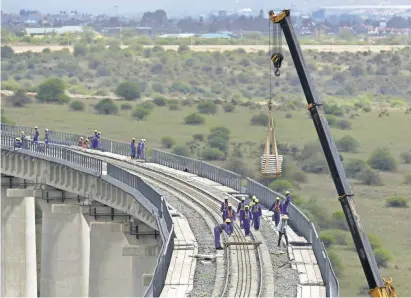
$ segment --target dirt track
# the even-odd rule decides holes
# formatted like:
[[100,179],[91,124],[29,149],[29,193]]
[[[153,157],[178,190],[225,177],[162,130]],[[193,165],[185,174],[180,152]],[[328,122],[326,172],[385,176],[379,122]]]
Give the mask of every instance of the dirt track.
[[[326,52],[340,52],[349,51],[347,52],[370,51],[375,52],[396,50],[411,46],[401,45],[302,45],[302,50],[310,50]],[[230,51],[241,48],[248,52],[256,52],[262,50],[267,51],[268,47],[265,45],[194,45],[190,46],[191,50],[196,51]],[[51,45],[49,46],[12,46],[15,53],[20,53],[29,51],[36,52],[42,52],[45,48],[49,48],[50,50],[55,51],[66,49],[73,50],[73,46],[65,46]],[[164,49],[176,50],[178,49],[178,45],[164,45]],[[123,48],[127,48],[129,46],[123,46]],[[151,46],[145,46],[148,47],[153,47]]]

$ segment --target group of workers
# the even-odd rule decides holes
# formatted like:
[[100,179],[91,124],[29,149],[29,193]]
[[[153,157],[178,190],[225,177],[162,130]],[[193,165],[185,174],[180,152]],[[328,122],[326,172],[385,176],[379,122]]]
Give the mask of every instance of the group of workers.
[[[14,146],[16,148],[22,148],[26,146],[27,142],[29,139],[26,135],[24,131],[21,131],[20,136],[15,139]],[[40,134],[38,130],[38,127],[37,126],[34,128],[35,130],[32,140],[36,143],[40,141]],[[49,130],[47,129],[45,129],[44,138],[44,143],[47,144],[49,143]]]
[[[130,144],[131,154],[131,159],[135,159],[137,157],[137,159],[144,159],[145,144],[146,140],[141,138],[139,142],[136,146],[136,142],[135,138],[133,138]],[[137,152],[137,156],[136,155]]]
[[[87,137],[80,137],[76,144],[80,147],[92,149],[97,150],[101,150],[101,132],[95,129],[94,135]],[[140,159],[144,159],[145,146],[146,140],[141,138],[137,145],[135,138],[133,138],[130,145],[131,149],[131,160],[136,158]],[[15,139],[14,146],[16,148],[22,148],[26,146],[27,142],[30,138],[26,135],[24,131],[21,131],[21,135]],[[34,134],[32,140],[36,143],[40,141],[40,135],[37,125],[34,129]],[[45,128],[44,139],[44,143],[49,145],[49,130]]]
[[96,150],[102,149],[100,148],[100,144],[101,132],[97,130],[95,130],[94,133],[94,135],[87,137],[80,137],[77,144],[80,147],[84,148],[88,148]]
[[[223,232],[230,236],[234,230],[234,222],[238,217],[240,224],[240,228],[244,230],[244,234],[246,237],[250,235],[251,226],[254,226],[254,230],[258,231],[260,227],[260,219],[262,215],[262,209],[256,196],[252,196],[251,200],[246,205],[246,198],[243,196],[238,204],[237,210],[234,210],[232,204],[228,202],[228,198],[226,197],[220,208],[222,215],[223,223],[218,225],[214,228],[215,246],[216,250],[222,250],[220,237]],[[289,216],[288,215],[288,207],[291,201],[290,191],[286,191],[286,198],[283,204],[278,196],[268,211],[273,211],[273,216],[272,218],[279,233],[278,246],[280,246],[282,237],[284,236],[287,247],[288,243],[287,229]]]

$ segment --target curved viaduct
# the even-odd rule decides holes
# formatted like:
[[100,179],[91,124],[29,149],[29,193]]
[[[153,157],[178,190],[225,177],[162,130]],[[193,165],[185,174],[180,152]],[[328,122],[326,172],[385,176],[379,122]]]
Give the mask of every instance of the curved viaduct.
[[[167,273],[164,269],[169,267],[174,240],[173,222],[166,201],[152,188],[141,179],[129,171],[97,158],[83,155],[67,147],[76,145],[79,135],[55,131],[50,132],[51,145],[29,142],[25,149],[13,149],[14,139],[22,130],[32,135],[32,128],[2,124],[1,141],[1,160],[2,188],[1,192],[2,222],[2,296],[37,296],[38,292],[43,296],[147,296],[160,296]],[[270,205],[274,197],[280,195],[246,177],[247,188],[242,187],[242,177],[236,174],[206,163],[153,149],[152,161],[168,167],[189,172],[222,184],[240,192],[256,195],[265,207]],[[338,283],[323,245],[319,239],[314,225],[292,204],[290,214],[292,228],[302,237],[305,246],[311,246],[317,261],[326,290],[326,296],[338,297]],[[36,248],[34,205],[36,199],[42,210],[41,268],[40,277],[37,277]],[[102,138],[101,143],[104,151],[127,156],[129,144]],[[37,290],[37,278],[40,286]]]

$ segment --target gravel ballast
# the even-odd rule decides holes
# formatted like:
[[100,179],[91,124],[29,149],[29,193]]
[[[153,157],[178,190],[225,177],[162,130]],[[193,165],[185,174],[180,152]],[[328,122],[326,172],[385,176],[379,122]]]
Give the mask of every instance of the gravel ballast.
[[[155,190],[165,197],[168,203],[180,213],[185,216],[196,239],[198,244],[198,254],[215,255],[214,240],[213,235],[206,222],[200,214],[192,208],[188,206],[172,194],[163,189],[156,186],[152,185]],[[211,297],[214,288],[216,272],[216,265],[215,261],[204,261],[199,259],[197,262],[194,277],[194,285],[192,290],[188,296],[193,297]]]
[[[270,253],[271,263],[272,263],[275,281],[274,297],[297,297],[297,286],[299,282],[299,279],[297,271],[291,268],[291,264],[289,261],[287,250],[281,244],[281,248],[277,246],[278,240],[278,235],[266,220],[261,220],[260,232],[263,236]],[[280,251],[284,252],[284,254],[275,254]]]

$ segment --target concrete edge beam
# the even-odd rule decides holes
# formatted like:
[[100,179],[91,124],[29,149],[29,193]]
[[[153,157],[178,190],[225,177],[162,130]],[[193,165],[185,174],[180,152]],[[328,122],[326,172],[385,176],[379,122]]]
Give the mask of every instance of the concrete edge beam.
[[159,255],[161,248],[156,245],[126,245],[128,246],[123,246],[123,251],[122,255],[125,256],[150,256],[154,257]]
[[78,213],[82,213],[82,207],[78,205],[62,204],[52,204],[51,209],[51,213],[56,214],[67,214]]
[[[36,197],[36,195],[38,192],[37,190],[29,189],[7,189],[7,197],[12,198],[17,198],[32,197]],[[41,195],[41,190],[40,193]]]

